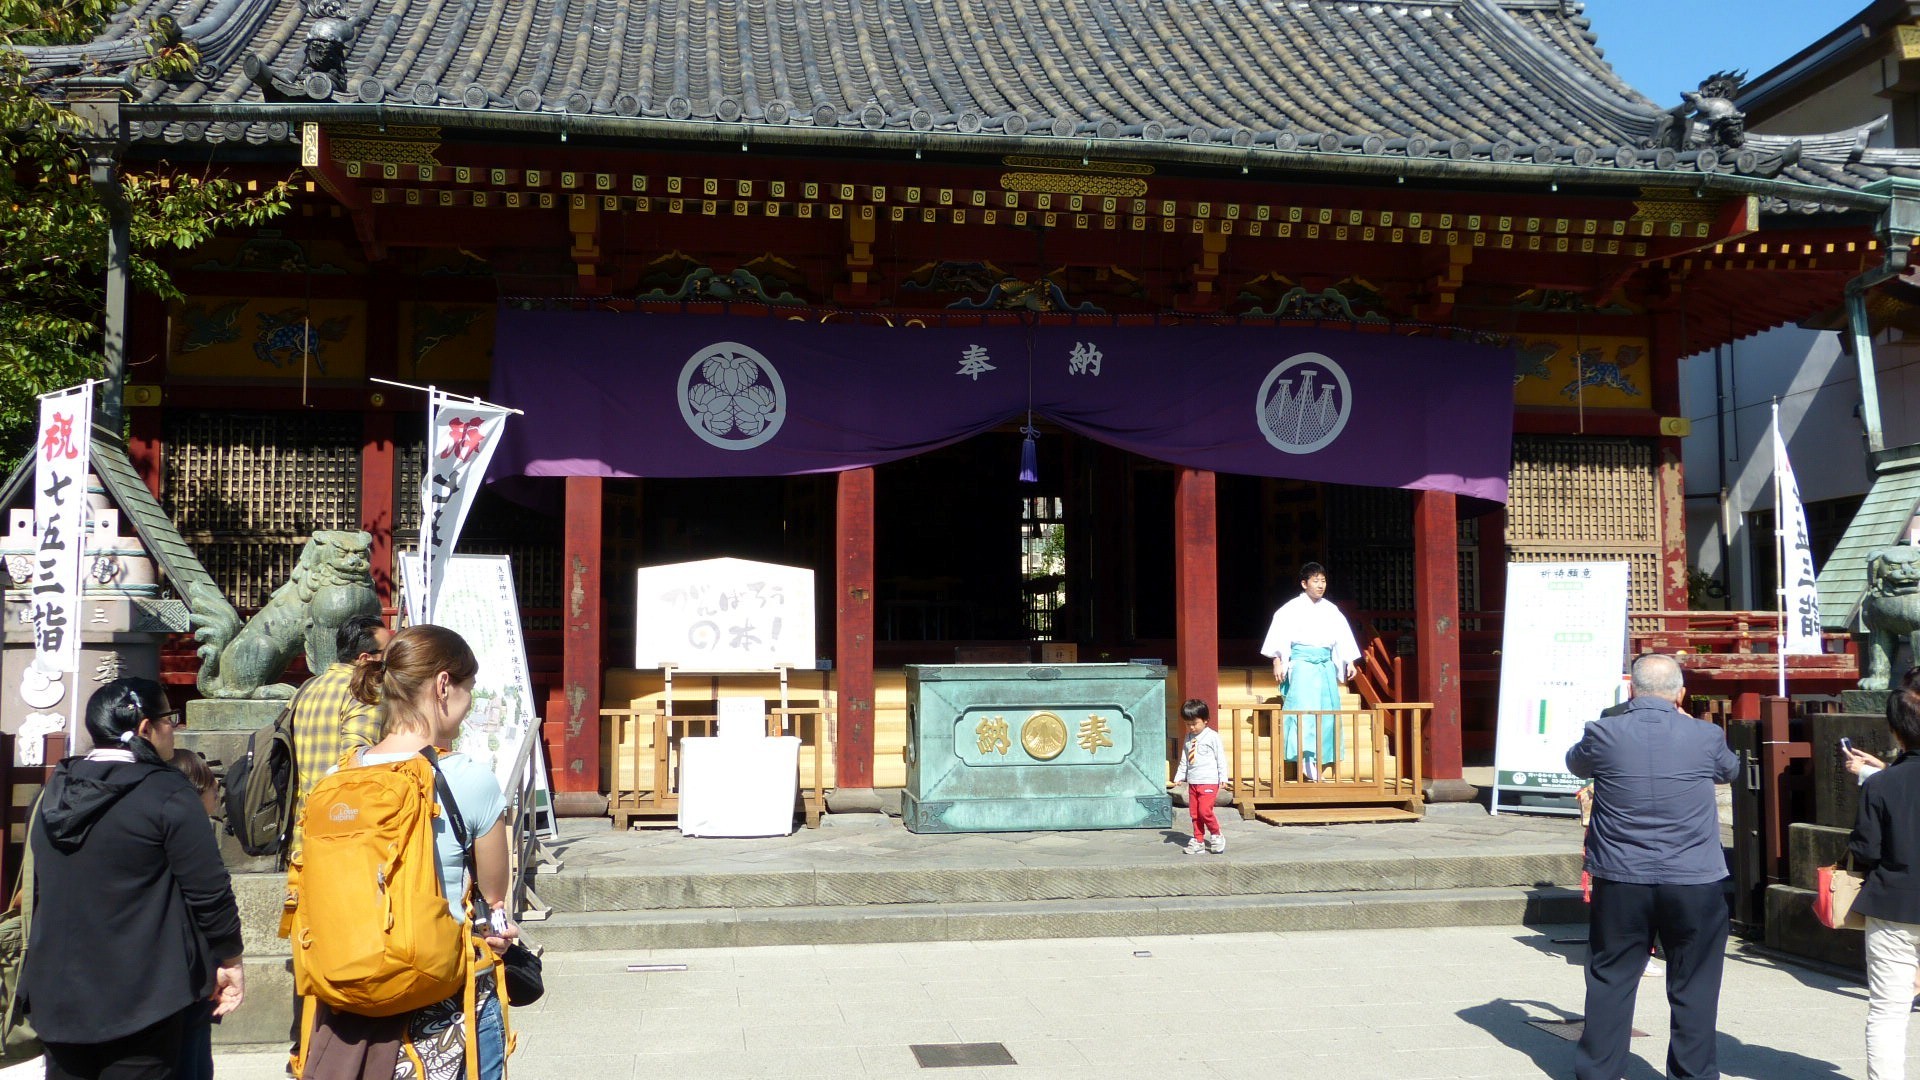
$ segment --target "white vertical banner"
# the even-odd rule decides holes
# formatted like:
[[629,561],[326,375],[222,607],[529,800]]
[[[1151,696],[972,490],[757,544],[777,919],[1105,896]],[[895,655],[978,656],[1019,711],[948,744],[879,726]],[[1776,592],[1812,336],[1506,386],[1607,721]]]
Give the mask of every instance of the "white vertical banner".
[[422,481],[421,549],[425,582],[418,601],[409,608],[414,622],[433,622],[438,598],[461,530],[498,442],[499,435],[511,410],[472,399],[458,399],[435,390],[430,394],[427,468]]
[[40,424],[35,449],[35,547],[27,616],[34,629],[34,666],[44,673],[75,672],[79,666],[83,588],[82,568],[87,526],[86,476],[90,454],[92,382],[79,388],[40,398]]
[[1772,436],[1780,560],[1779,593],[1782,622],[1780,649],[1782,655],[1819,655],[1822,651],[1821,624],[1816,585],[1816,575],[1804,506],[1779,424],[1777,402],[1773,410]]

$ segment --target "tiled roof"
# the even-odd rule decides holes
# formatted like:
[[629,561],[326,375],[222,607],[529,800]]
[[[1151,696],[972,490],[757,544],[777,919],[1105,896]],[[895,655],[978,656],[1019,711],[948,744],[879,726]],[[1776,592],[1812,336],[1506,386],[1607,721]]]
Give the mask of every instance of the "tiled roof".
[[[863,133],[919,136],[1048,136],[1077,140],[1180,143],[1400,158],[1774,176],[1792,164],[1790,148],[1757,140],[1738,150],[1711,146],[1698,123],[1681,122],[1695,149],[1654,148],[1669,112],[1625,85],[1609,68],[1573,0],[1431,0],[1419,3],[1367,3],[1348,0],[498,0],[349,0],[329,31],[346,40],[343,64],[314,66],[307,51],[331,0],[134,0],[92,45],[30,51],[35,64],[53,69],[131,64],[147,54],[141,25],[165,15],[204,55],[194,81],[139,83],[139,102],[177,106],[358,104],[439,110],[443,126],[480,126],[509,117],[610,118],[836,133],[835,146]],[[141,139],[279,141],[293,136],[284,116],[215,107],[209,123],[178,110],[135,129]],[[1847,164],[1806,161],[1792,179],[1822,187],[1849,186]]]

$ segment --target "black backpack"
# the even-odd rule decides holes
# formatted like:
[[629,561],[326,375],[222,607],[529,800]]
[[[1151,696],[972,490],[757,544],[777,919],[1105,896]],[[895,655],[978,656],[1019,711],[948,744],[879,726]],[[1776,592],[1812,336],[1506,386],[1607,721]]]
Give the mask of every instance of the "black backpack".
[[294,733],[294,712],[301,695],[296,694],[272,723],[250,734],[245,751],[227,769],[224,782],[226,828],[246,854],[253,856],[283,855],[293,827],[292,812],[298,778]]

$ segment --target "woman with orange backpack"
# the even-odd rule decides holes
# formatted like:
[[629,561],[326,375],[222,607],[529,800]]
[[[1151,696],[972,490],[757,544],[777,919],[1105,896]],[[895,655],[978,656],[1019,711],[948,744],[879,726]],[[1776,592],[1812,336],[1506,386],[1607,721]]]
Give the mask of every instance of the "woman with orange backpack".
[[499,956],[519,933],[503,915],[510,877],[505,795],[487,765],[464,755],[435,753],[451,744],[471,706],[477,662],[465,640],[444,626],[414,625],[393,636],[383,658],[364,662],[356,673],[354,693],[381,701],[383,740],[350,754],[309,795],[304,812],[305,845],[289,867],[289,893],[282,931],[292,939],[296,988],[307,1002],[300,1074],[310,1080],[377,1080],[390,1074],[400,1080],[502,1080],[507,1049]]

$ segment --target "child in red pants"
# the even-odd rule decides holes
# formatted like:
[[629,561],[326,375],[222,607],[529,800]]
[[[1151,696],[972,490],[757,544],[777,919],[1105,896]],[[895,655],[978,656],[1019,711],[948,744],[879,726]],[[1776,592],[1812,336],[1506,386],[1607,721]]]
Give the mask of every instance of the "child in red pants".
[[1224,750],[1219,734],[1208,725],[1209,709],[1200,699],[1190,699],[1182,704],[1181,714],[1185,722],[1186,732],[1173,782],[1187,784],[1189,809],[1193,824],[1192,839],[1184,850],[1185,854],[1224,853],[1225,843],[1214,809],[1219,787],[1226,777]]

